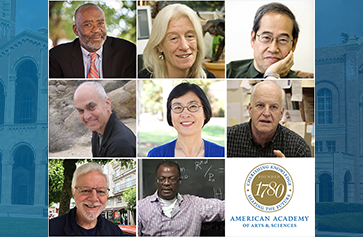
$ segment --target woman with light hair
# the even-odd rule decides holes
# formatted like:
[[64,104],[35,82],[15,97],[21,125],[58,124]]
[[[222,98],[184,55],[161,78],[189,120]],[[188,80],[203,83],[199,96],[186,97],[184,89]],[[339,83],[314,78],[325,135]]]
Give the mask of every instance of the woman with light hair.
[[202,62],[205,56],[205,45],[203,39],[203,34],[201,25],[198,16],[192,9],[185,5],[181,4],[173,4],[167,6],[161,10],[155,18],[151,34],[143,53],[144,68],[139,73],[138,78],[216,78],[213,74],[202,67]]

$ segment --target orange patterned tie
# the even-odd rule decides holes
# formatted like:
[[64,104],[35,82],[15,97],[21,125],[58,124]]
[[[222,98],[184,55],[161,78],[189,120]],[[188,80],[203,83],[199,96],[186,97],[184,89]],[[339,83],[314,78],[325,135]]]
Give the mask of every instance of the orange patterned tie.
[[87,78],[100,78],[99,75],[99,74],[95,65],[95,61],[97,54],[98,53],[92,53],[94,54],[89,54],[90,57],[91,55],[91,62]]

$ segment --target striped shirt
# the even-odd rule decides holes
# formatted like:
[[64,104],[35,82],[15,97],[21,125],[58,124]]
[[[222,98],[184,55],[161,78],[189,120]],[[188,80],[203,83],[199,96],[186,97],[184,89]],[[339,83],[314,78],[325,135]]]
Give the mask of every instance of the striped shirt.
[[138,202],[138,236],[199,236],[201,230],[202,222],[211,222],[217,220],[223,221],[225,217],[225,202],[217,199],[208,199],[190,195],[177,195],[177,205],[179,205],[179,211],[170,218],[163,213],[161,204],[159,203],[157,192],[154,193],[154,194],[143,199]]

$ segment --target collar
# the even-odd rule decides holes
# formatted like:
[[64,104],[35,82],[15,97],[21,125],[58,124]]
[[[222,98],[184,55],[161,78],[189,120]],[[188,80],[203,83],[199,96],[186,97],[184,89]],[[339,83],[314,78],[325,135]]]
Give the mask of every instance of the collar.
[[[151,202],[160,202],[159,199],[158,192],[156,189],[156,191],[151,197],[150,203]],[[176,200],[177,198],[177,202],[180,206],[180,204],[183,200],[183,198],[181,194],[177,193]]]
[[260,76],[261,74],[263,79],[263,74],[258,71],[257,70],[254,66],[254,61],[253,59],[250,65],[246,74],[246,78],[260,78],[262,77]]
[[[81,235],[81,233],[77,226],[76,219],[76,213],[77,207],[76,206],[67,213],[68,217],[66,219],[66,221],[64,231],[66,234],[67,235]],[[102,227],[102,220],[101,213],[97,218],[97,234]]]
[[81,48],[82,54],[87,57],[88,57],[90,53],[92,54],[93,53],[97,53],[98,57],[102,57],[103,47],[102,45],[101,48],[95,52],[90,52],[88,51],[84,48],[82,47],[84,46],[80,46]]

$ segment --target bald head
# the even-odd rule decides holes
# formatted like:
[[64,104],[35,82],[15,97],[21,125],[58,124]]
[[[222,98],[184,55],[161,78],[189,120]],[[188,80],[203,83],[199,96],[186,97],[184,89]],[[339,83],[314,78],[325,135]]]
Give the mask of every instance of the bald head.
[[[283,89],[273,81],[263,81],[258,83],[252,88],[250,100],[250,104],[253,104],[256,91],[256,90],[264,92],[265,91],[267,92],[272,90],[273,91],[277,93],[279,92],[281,94],[278,96],[280,99],[281,110],[285,105],[285,101],[284,96],[285,98],[285,93]],[[262,88],[259,88],[260,87]]]
[[75,92],[74,97],[74,102],[80,118],[83,123],[92,131],[96,131],[98,133],[102,135],[104,131],[111,114],[111,101],[107,96],[103,88],[99,83],[95,82],[85,82],[78,87]]

